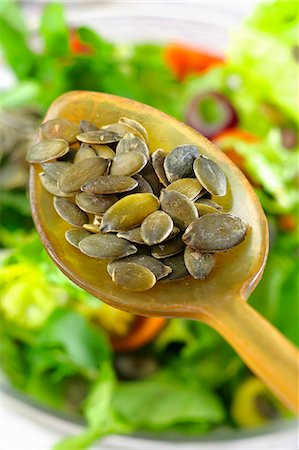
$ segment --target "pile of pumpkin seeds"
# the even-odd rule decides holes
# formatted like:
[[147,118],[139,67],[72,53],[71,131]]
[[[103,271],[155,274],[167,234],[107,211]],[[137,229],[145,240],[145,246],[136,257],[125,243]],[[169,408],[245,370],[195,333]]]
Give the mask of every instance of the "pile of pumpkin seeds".
[[64,235],[70,244],[89,257],[108,260],[107,270],[113,281],[122,288],[134,291],[144,291],[153,287],[159,279],[163,282],[180,280],[190,276],[200,280],[206,279],[214,267],[217,253],[226,251],[242,242],[247,232],[247,225],[238,217],[224,212],[222,207],[214,201],[214,196],[225,196],[227,191],[227,179],[221,168],[213,161],[200,153],[200,149],[193,145],[185,144],[177,147],[168,153],[159,148],[150,155],[148,145],[148,134],[143,125],[131,118],[121,117],[118,122],[98,128],[95,124],[82,120],[79,126],[65,119],[52,119],[40,126],[40,141],[28,151],[27,160],[31,163],[40,163],[43,169],[39,177],[44,188],[53,195],[53,204],[58,215],[72,227]]

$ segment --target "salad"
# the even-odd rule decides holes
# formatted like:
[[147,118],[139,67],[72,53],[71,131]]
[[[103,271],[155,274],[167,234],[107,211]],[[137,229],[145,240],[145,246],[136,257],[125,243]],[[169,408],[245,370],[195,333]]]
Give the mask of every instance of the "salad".
[[55,446],[55,450],[88,448],[99,438],[110,433],[169,432],[197,436],[219,426],[239,427],[262,425],[268,421],[290,416],[289,412],[269,393],[261,381],[255,378],[225,341],[205,324],[179,319],[143,318],[110,308],[72,284],[55,266],[45,252],[34,229],[26,192],[27,169],[24,156],[45,111],[57,96],[74,88],[112,93],[147,103],[186,122],[215,142],[241,169],[252,183],[261,201],[269,221],[271,249],[263,278],[251,297],[249,302],[298,346],[298,318],[297,273],[298,236],[296,232],[298,201],[296,193],[298,186],[298,121],[296,91],[296,75],[298,71],[298,11],[295,3],[278,0],[259,5],[253,15],[237,30],[233,30],[226,56],[213,55],[201,49],[186,48],[183,44],[159,45],[148,43],[135,45],[113,44],[104,40],[94,31],[85,27],[70,29],[65,20],[63,7],[56,3],[47,5],[42,13],[38,38],[34,45],[17,3],[2,2],[0,8],[0,43],[5,61],[15,74],[16,84],[1,94],[0,133],[3,138],[0,197],[2,213],[0,228],[1,258],[0,337],[0,369],[14,388],[41,404],[85,421],[86,427],[80,435],[68,438]]

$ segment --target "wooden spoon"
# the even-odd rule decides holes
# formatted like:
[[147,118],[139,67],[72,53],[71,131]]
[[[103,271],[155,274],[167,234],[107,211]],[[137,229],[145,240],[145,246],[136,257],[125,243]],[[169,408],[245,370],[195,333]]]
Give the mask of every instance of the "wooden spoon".
[[258,199],[246,178],[232,162],[208,140],[184,124],[153,108],[131,100],[106,94],[79,91],[65,94],[55,101],[46,114],[45,121],[54,118],[65,118],[78,123],[83,119],[102,125],[115,122],[122,116],[133,118],[142,123],[148,131],[151,152],[160,147],[168,151],[181,144],[190,143],[198,146],[201,153],[210,157],[220,165],[226,174],[230,187],[227,196],[216,198],[226,209],[244,219],[250,226],[250,232],[243,243],[228,252],[217,256],[217,264],[207,281],[198,281],[190,277],[181,281],[166,283],[157,283],[153,289],[143,293],[128,292],[117,287],[112,281],[106,270],[107,262],[94,259],[83,254],[65,240],[64,233],[70,227],[55,213],[52,196],[41,185],[38,175],[41,169],[36,165],[31,165],[30,180],[30,194],[31,206],[36,227],[46,250],[57,265],[72,281],[96,297],[112,306],[138,315],[168,317],[178,317],[199,320],[208,324],[219,332],[231,345],[255,374],[262,379],[273,392],[293,411],[298,411],[298,364],[298,356],[296,348],[245,302],[261,278],[268,253],[268,231],[266,218]]

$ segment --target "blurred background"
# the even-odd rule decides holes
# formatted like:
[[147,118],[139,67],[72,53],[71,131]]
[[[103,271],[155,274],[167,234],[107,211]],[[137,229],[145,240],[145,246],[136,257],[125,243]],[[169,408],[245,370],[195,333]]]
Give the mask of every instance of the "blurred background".
[[0,6],[0,71],[1,75],[0,134],[0,197],[1,211],[0,234],[1,281],[0,314],[0,377],[2,390],[1,443],[4,449],[60,449],[71,450],[91,448],[97,440],[111,434],[117,436],[105,438],[99,448],[122,449],[173,449],[179,446],[187,449],[298,449],[296,425],[291,415],[250,372],[223,339],[205,325],[183,320],[145,319],[112,309],[70,283],[58,270],[45,253],[34,229],[27,197],[28,168],[25,156],[46,110],[55,98],[66,91],[78,89],[106,92],[132,98],[151,105],[184,121],[215,142],[243,171],[254,187],[266,212],[270,230],[270,253],[264,277],[250,299],[252,304],[293,342],[298,345],[298,185],[298,4],[291,1],[199,2],[43,2],[1,1]]

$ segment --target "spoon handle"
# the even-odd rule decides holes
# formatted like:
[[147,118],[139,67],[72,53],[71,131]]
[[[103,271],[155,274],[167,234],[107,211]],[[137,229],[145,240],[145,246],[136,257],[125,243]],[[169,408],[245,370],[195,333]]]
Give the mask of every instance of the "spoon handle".
[[298,392],[299,356],[298,350],[276,329],[249,305],[242,298],[234,297],[213,306],[213,310],[209,316],[205,321],[222,335],[236,351],[252,371],[265,382],[269,389],[274,392],[286,406],[295,413],[299,412],[298,399]]

